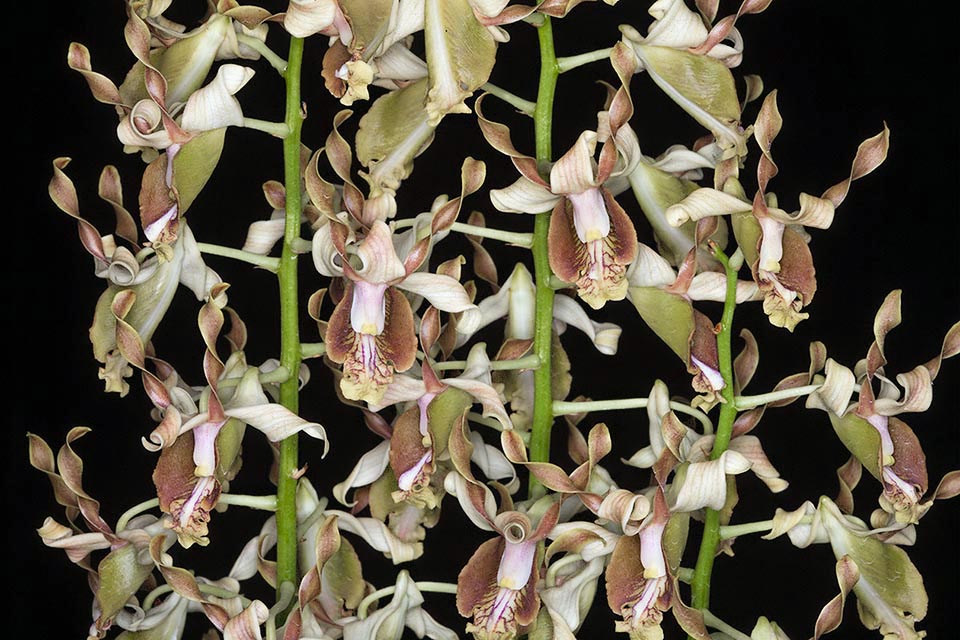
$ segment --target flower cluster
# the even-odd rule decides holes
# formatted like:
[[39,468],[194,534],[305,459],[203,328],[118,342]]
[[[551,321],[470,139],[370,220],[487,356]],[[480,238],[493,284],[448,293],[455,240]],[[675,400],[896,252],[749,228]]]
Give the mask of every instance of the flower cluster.
[[[105,290],[96,304],[89,338],[107,391],[127,395],[135,372],[153,408],[143,446],[155,455],[152,497],[109,524],[83,485],[83,464],[72,444],[89,430],[75,427],[56,456],[41,436],[30,435],[30,463],[49,478],[67,524],[48,517],[39,537],[86,571],[95,597],[89,638],[181,638],[190,613],[210,623],[205,639],[398,640],[408,629],[419,638],[454,640],[459,634],[434,618],[424,593],[452,593],[466,633],[480,640],[569,640],[579,634],[603,583],[614,630],[637,640],[659,640],[674,625],[693,638],[745,637],[709,610],[712,559],[749,532],[785,535],[798,547],[828,542],[836,556],[840,592],[817,617],[814,639],[838,627],[848,593],[856,594],[861,622],[887,637],[916,638],[928,604],[919,573],[903,550],[934,501],[960,495],[960,471],[949,472],[931,494],[921,439],[898,415],[928,410],[943,361],[960,353],[960,322],[948,330],[939,355],[890,380],[884,340],[900,320],[900,291],[891,292],[879,310],[868,355],[851,369],[827,357],[823,343],[810,345],[810,369],[785,377],[766,394],[744,395],[759,366],[758,342],[746,328],[740,354],[731,353],[734,308],[757,301],[773,325],[793,331],[807,313],[818,287],[807,228],[826,230],[853,183],[879,168],[889,151],[889,130],[861,142],[847,177],[815,197],[801,192],[796,213],[781,209],[769,183],[778,173],[771,147],[783,125],[776,96],[751,75],[739,96],[732,71],[745,56],[738,20],[767,10],[771,0],[743,0],[736,14],[718,18],[718,0],[656,0],[646,32],[625,24],[607,49],[556,59],[551,20],[568,16],[583,0],[290,0],[282,14],[231,0],[211,1],[202,23],[191,29],[165,16],[173,0],[128,0],[124,37],[135,61],[120,86],[94,70],[86,47],[70,45],[68,65],[83,75],[96,99],[116,108],[118,143],[145,161],[137,196],[139,221],[126,209],[118,170],[103,169],[98,193],[115,214],[115,233],[103,235],[82,216],[66,158],[55,159],[49,196],[74,221]],[[761,444],[761,418],[805,395],[807,408],[823,411],[852,458],[838,471],[841,492],[777,513],[766,523],[732,525],[740,476],[749,471],[774,495],[789,487]],[[202,194],[221,159],[228,127],[246,127],[284,138],[284,180],[262,185],[270,214],[250,225],[242,250],[198,241],[185,215],[210,203]],[[239,259],[279,274],[282,348],[278,358],[253,363],[247,327],[227,299],[228,284],[205,263],[204,254]],[[590,376],[576,366],[574,326],[603,357],[617,357],[621,336],[657,338],[681,360],[682,390],[645,360],[628,362],[634,398],[595,400],[572,393]],[[428,168],[438,180],[460,176],[459,194],[403,190],[419,158],[452,119],[464,115],[512,166],[512,182],[485,190],[488,163],[466,154]],[[567,133],[573,144],[553,160],[549,148],[553,88],[561,71],[592,62],[608,62],[614,82],[585,110],[591,128]],[[214,514],[231,507],[269,510],[225,577],[210,579],[176,564],[182,549],[211,544],[230,533],[214,526]],[[300,393],[345,404],[333,441],[352,471],[321,489],[297,457],[300,433],[328,443],[325,427],[299,414]],[[637,116],[631,89],[648,81],[700,126],[702,136],[649,156],[640,150],[650,122]],[[515,33],[537,27],[544,61],[536,105],[490,83],[493,67]],[[446,568],[416,564],[453,508],[485,537],[450,582],[414,580],[414,574]],[[182,284],[196,297],[202,379],[188,384],[190,366],[161,359],[171,335],[158,330]],[[320,149],[302,144],[301,79],[318,83],[342,105],[364,110],[351,140],[352,110],[339,110]],[[246,116],[240,100],[261,59],[285,78],[288,100],[284,123],[269,123]],[[276,456],[265,476],[278,486],[275,496],[234,495],[251,432],[261,432]],[[513,127],[490,118],[500,98],[535,120],[534,155],[518,151]],[[864,468],[880,482],[879,506],[865,522],[854,515],[853,493]],[[533,234],[487,226],[483,210],[460,216],[466,206],[533,216]],[[304,305],[317,326],[301,329],[297,267],[300,254],[309,254],[310,280],[323,282]],[[594,412],[645,408],[647,429],[610,429]],[[489,240],[533,251],[533,271],[520,259],[503,269]],[[559,416],[566,416],[568,464],[551,459],[550,438]],[[302,74],[304,38],[327,46],[314,76]],[[240,584],[257,576],[277,593],[273,604],[245,597]],[[760,616],[750,639],[787,639],[779,626]],[[368,452],[349,446],[361,421],[376,437]],[[280,29],[292,39],[287,61],[267,46]],[[378,588],[377,554],[402,567]],[[592,318],[614,308],[637,320],[630,326]],[[756,165],[756,187],[751,198],[740,170]],[[690,556],[702,530],[696,567],[681,565]],[[627,468],[614,468],[614,435]]]

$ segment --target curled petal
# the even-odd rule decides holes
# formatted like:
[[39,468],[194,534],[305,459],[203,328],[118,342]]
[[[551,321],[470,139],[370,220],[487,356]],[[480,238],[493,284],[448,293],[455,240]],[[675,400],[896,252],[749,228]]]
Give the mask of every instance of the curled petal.
[[491,202],[496,209],[503,212],[536,214],[549,211],[563,198],[553,193],[550,189],[521,176],[517,181],[507,187],[500,189],[491,189],[489,193]]
[[573,146],[553,165],[550,174],[550,182],[551,190],[554,194],[565,195],[580,194],[598,186],[596,182],[594,155],[597,141],[597,133],[593,131],[583,131]]
[[363,455],[345,480],[335,485],[333,489],[334,497],[341,503],[350,508],[357,503],[348,499],[348,493],[352,488],[366,486],[372,483],[382,475],[389,463],[390,441],[384,441]]
[[743,473],[751,467],[750,461],[739,452],[727,450],[716,460],[691,463],[681,481],[678,477],[677,483],[681,483],[671,506],[671,511],[688,512],[707,507],[717,510],[723,508],[727,498],[727,490],[726,475]]
[[481,319],[480,310],[474,305],[463,286],[455,279],[449,276],[420,272],[415,272],[406,276],[397,286],[427,299],[430,304],[440,310],[452,313],[465,313],[461,317],[458,324],[458,331],[465,333],[473,333],[477,328]]
[[367,282],[381,284],[392,283],[404,277],[406,273],[402,262],[398,256],[393,244],[393,236],[388,226],[382,220],[376,220],[367,235],[357,248],[357,253],[363,263],[363,267],[356,271],[357,276]]
[[225,64],[220,67],[214,80],[205,87],[194,92],[189,99],[184,110],[181,126],[184,130],[198,132],[230,126],[241,126],[243,122],[243,114],[239,101],[233,96],[254,76],[254,70],[247,67],[230,64]]
[[[597,350],[606,355],[615,355],[617,351],[620,337],[622,330],[618,325],[611,323],[597,323],[590,319],[582,307],[572,298],[557,296],[554,302],[554,321],[562,326],[571,325],[581,330],[593,343]],[[562,329],[557,332],[562,333]]]

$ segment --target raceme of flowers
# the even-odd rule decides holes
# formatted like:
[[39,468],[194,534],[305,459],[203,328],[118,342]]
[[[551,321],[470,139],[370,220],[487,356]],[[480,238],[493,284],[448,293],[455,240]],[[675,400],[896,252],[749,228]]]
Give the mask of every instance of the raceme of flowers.
[[[828,358],[823,343],[811,344],[809,370],[786,376],[768,394],[744,395],[759,363],[759,345],[747,329],[735,360],[717,307],[759,302],[772,325],[792,330],[809,315],[818,285],[811,249],[852,186],[882,165],[890,145],[887,127],[852,151],[851,173],[816,196],[801,192],[797,211],[783,210],[770,188],[778,170],[771,149],[783,125],[777,99],[754,75],[738,95],[733,72],[746,54],[739,19],[766,11],[772,0],[744,0],[735,14],[718,18],[718,0],[656,0],[645,28],[625,23],[606,49],[559,63],[611,65],[605,98],[582,106],[594,127],[566,136],[575,141],[551,162],[516,147],[511,133],[529,125],[534,105],[488,83],[495,63],[510,56],[511,37],[573,14],[588,24],[590,11],[621,11],[623,3],[579,7],[581,0],[292,0],[281,14],[231,0],[212,2],[201,24],[189,28],[164,16],[173,0],[128,0],[124,35],[132,66],[120,84],[95,71],[89,50],[71,43],[67,63],[84,77],[95,99],[116,109],[118,149],[142,157],[137,216],[128,211],[117,168],[104,168],[97,192],[116,217],[114,232],[103,234],[83,216],[66,157],[54,159],[50,197],[71,218],[105,288],[94,308],[89,337],[106,391],[126,395],[142,387],[154,408],[141,433],[143,445],[156,455],[151,499],[111,525],[83,486],[83,464],[72,444],[90,429],[75,427],[56,455],[40,435],[30,435],[30,463],[49,479],[64,516],[45,520],[37,533],[86,572],[95,597],[88,638],[180,639],[189,615],[207,619],[210,638],[399,639],[407,628],[420,638],[574,639],[605,592],[613,629],[635,639],[663,638],[672,624],[698,640],[731,636],[729,627],[696,600],[701,571],[680,564],[698,520],[719,526],[713,550],[733,551],[737,476],[750,471],[775,495],[788,486],[762,447],[762,416],[800,398],[832,427],[852,456],[838,471],[840,492],[775,512],[764,538],[786,535],[794,545],[829,544],[837,559],[839,595],[821,609],[814,639],[837,628],[851,591],[862,623],[887,638],[918,638],[928,602],[919,573],[904,552],[934,501],[960,494],[960,470],[947,474],[931,492],[920,437],[898,416],[928,410],[942,362],[960,352],[960,322],[947,330],[940,353],[890,379],[884,339],[900,322],[900,291],[893,291],[879,308],[867,357],[850,367]],[[204,188],[218,166],[231,127],[247,127],[290,140],[292,122],[270,123],[252,117],[262,106],[245,99],[243,88],[267,73],[293,74],[271,47],[280,32],[326,47],[321,67],[304,74],[304,82],[322,82],[332,101],[362,112],[352,142],[344,135],[352,110],[339,111],[319,147],[294,146],[293,180],[265,182],[266,216],[250,226],[243,250],[226,250],[196,238],[186,214],[204,216]],[[248,363],[248,332],[219,275],[206,264],[211,255],[233,257],[279,272],[276,246],[308,255],[323,285],[305,304],[317,326],[302,328],[296,371],[276,360]],[[573,376],[585,376],[566,353],[576,327],[603,356],[616,359],[621,335],[642,330],[592,318],[617,303],[637,308],[637,318],[680,359],[691,385],[670,391],[647,364],[631,372],[643,387],[633,399],[595,409],[646,408],[644,428],[613,434],[585,398],[570,398]],[[319,439],[354,466],[325,496],[305,466],[295,469],[295,582],[283,577],[284,514],[278,499],[229,493],[242,468],[242,450],[257,430],[278,450],[300,433]],[[486,185],[487,163],[467,155],[416,168],[460,179],[460,192],[422,202],[421,211],[402,210],[396,195],[447,120],[470,119],[516,172],[512,183]],[[647,122],[636,115],[630,88],[645,82],[661,90],[701,127],[701,137],[648,156],[640,148]],[[424,576],[407,564],[423,555],[445,510],[459,510],[486,537],[456,575]],[[203,377],[189,382],[164,355],[170,333],[158,331],[181,284],[197,299]],[[284,383],[301,391],[339,398],[380,443],[358,452],[291,408]],[[232,568],[214,579],[180,566],[180,549],[216,543],[228,534],[248,539]],[[568,463],[539,458],[534,447],[546,384],[549,418],[565,415]],[[256,532],[226,532],[212,524],[229,507],[275,510]],[[853,493],[865,470],[877,481],[878,503],[866,522],[855,515]],[[488,250],[496,241],[534,249],[535,274],[522,261],[505,268]],[[363,562],[378,553],[399,567],[392,585],[366,581]],[[548,221],[540,236],[497,229],[501,213]],[[257,578],[278,589],[277,604],[245,598],[241,584]],[[615,439],[618,453],[640,484],[619,487],[611,472]],[[761,615],[749,639],[783,640],[787,633]],[[465,625],[448,629],[427,611],[455,606]],[[455,232],[468,235],[470,256],[442,253]],[[507,125],[493,119],[500,98],[518,110]],[[455,601],[437,605],[435,591],[455,594]],[[638,228],[653,232],[650,246],[638,239]],[[549,354],[549,378],[536,376]]]

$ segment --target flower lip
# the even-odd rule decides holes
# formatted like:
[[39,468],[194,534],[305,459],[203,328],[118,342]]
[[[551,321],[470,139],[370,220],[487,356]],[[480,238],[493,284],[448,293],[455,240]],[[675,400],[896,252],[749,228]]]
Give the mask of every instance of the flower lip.
[[360,334],[379,335],[384,332],[386,314],[385,309],[385,293],[388,285],[381,283],[372,283],[357,279],[354,283],[350,317],[350,323],[354,331]]
[[581,193],[568,194],[567,197],[570,201],[573,209],[573,219],[575,230],[580,241],[585,243],[599,240],[608,236],[611,228],[609,215],[606,208],[603,195],[599,187],[593,187]]

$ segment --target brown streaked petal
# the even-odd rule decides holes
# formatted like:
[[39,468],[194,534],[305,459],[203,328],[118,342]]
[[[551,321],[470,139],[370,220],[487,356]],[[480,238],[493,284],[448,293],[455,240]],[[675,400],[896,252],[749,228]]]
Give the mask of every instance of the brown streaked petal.
[[797,323],[810,316],[799,311],[811,302],[817,288],[814,265],[811,252],[802,236],[788,227],[784,229],[782,241],[783,247],[783,256],[780,261],[780,273],[758,272],[755,278],[765,294],[763,305],[764,311],[769,317],[771,324],[793,331]]
[[407,299],[396,289],[391,288],[386,291],[387,322],[384,332],[377,338],[378,346],[382,348],[383,357],[392,362],[394,370],[398,372],[404,372],[412,367],[416,359],[417,344],[413,312]]
[[103,263],[108,263],[109,260],[105,252],[101,235],[95,227],[80,216],[78,198],[73,182],[66,175],[63,170],[72,159],[60,156],[53,161],[53,175],[48,187],[48,193],[51,199],[59,208],[77,221],[79,235],[82,243],[88,252]]
[[518,171],[528,180],[549,190],[549,185],[540,175],[535,158],[520,153],[513,145],[509,128],[502,124],[487,119],[483,114],[481,106],[486,94],[481,94],[474,103],[474,107],[481,130],[486,140],[493,148],[510,157]]
[[495,586],[497,573],[505,545],[504,539],[499,536],[481,544],[458,575],[458,584],[456,598],[457,611],[464,617],[472,617],[475,609]]
[[894,463],[889,467],[901,479],[916,487],[920,496],[925,494],[928,488],[928,478],[925,459],[925,454],[917,437],[913,431],[907,424],[895,417],[890,417],[888,424],[888,430],[894,446]]
[[752,333],[747,329],[742,329],[739,336],[744,340],[745,344],[744,348],[736,357],[733,364],[735,375],[735,395],[740,395],[745,387],[749,384],[756,370],[759,363],[759,354],[757,342]]
[[147,166],[143,174],[139,198],[141,225],[148,240],[152,242],[169,243],[175,240],[179,221],[178,214],[179,204],[172,186],[172,172],[169,168],[170,152],[161,155]]
[[425,502],[428,508],[436,507],[436,498],[429,489],[429,481],[434,469],[433,443],[430,435],[424,436],[420,430],[420,409],[414,406],[399,416],[395,422],[389,448],[389,463],[397,479],[399,490],[394,497],[397,502],[411,498]]
[[607,603],[612,612],[618,615],[624,614],[624,609],[629,607],[632,601],[636,599],[645,581],[643,577],[643,566],[640,561],[640,539],[636,536],[623,536],[617,542],[610,559],[605,575],[607,598]]
[[334,363],[343,364],[348,355],[352,351],[356,337],[350,321],[350,311],[352,306],[353,290],[353,283],[348,283],[343,297],[336,306],[329,319],[324,337],[324,342],[327,349],[326,354]]
[[844,607],[847,596],[860,579],[860,573],[857,564],[849,556],[845,555],[837,561],[836,570],[836,576],[840,589],[840,593],[829,601],[822,609],[817,619],[815,626],[814,640],[818,640],[822,636],[835,630],[840,624],[842,620]]

